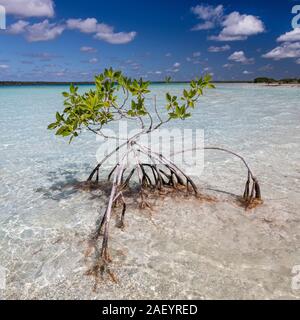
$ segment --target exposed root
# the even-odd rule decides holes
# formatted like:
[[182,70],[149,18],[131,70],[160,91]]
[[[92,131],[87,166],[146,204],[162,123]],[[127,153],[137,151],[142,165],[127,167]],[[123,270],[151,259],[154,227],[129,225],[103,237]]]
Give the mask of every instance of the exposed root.
[[[170,194],[181,195],[211,202],[216,200],[214,198],[205,196],[200,193],[194,181],[173,163],[162,155],[154,152],[136,142],[131,141],[129,150],[125,153],[123,159],[111,171],[108,176],[108,182],[113,176],[113,181],[110,191],[109,201],[102,218],[97,220],[97,227],[89,242],[88,256],[95,251],[95,263],[87,273],[95,277],[95,286],[97,286],[99,279],[103,279],[105,272],[111,281],[117,282],[117,278],[109,268],[111,261],[108,244],[109,240],[109,230],[112,214],[115,213],[117,218],[116,226],[124,231],[127,206],[124,194],[129,191],[131,181],[136,174],[138,178],[138,193],[139,199],[138,204],[141,209],[146,209],[153,210],[153,206],[149,200],[151,198],[156,199]],[[247,211],[262,204],[261,191],[258,181],[253,175],[249,167],[244,159],[235,153],[219,148],[206,148],[208,149],[226,151],[240,158],[244,163],[248,170],[247,180],[245,184],[244,194],[241,198],[241,202]],[[104,161],[102,161],[92,172],[88,180],[87,185],[93,186],[99,184],[99,170]],[[130,152],[133,152],[136,160],[133,167],[126,175],[128,165],[125,160]],[[146,155],[150,161],[149,163],[141,163],[139,159],[139,154]],[[99,239],[102,235],[102,244],[98,249]],[[121,206],[121,211],[118,210]]]
[[[247,211],[255,208],[263,204],[263,201],[261,197],[261,191],[260,186],[257,179],[252,175],[250,171],[248,171],[248,177],[245,186],[244,194],[242,199],[242,203]],[[250,189],[251,187],[251,191],[250,193]]]

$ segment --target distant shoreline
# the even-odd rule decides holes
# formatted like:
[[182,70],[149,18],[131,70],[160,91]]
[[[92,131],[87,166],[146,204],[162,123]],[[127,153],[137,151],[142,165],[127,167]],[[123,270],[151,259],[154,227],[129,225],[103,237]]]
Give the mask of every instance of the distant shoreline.
[[[81,85],[93,85],[96,83],[92,82],[82,82],[78,81],[70,82],[51,82],[43,81],[33,82],[27,81],[23,82],[19,81],[0,81],[0,86],[47,86],[68,85],[72,84]],[[246,83],[253,84],[253,81],[214,81],[214,83],[233,83],[231,84],[238,83]],[[190,81],[173,81],[169,83],[168,84],[179,84],[190,83]],[[151,84],[167,84],[166,81],[150,81]]]
[[[93,82],[46,82],[40,81],[42,82],[28,82],[6,81],[0,81],[0,87],[18,87],[25,86],[23,87],[30,86],[68,86],[72,84],[74,84],[80,86],[91,86],[96,84]],[[294,83],[264,83],[262,82],[258,83],[254,81],[214,81],[215,84],[253,84],[258,86],[271,87],[300,87],[300,84]],[[174,82],[167,83],[163,81],[154,81],[152,82],[150,81],[151,84],[188,84],[191,82],[187,81],[172,81]]]

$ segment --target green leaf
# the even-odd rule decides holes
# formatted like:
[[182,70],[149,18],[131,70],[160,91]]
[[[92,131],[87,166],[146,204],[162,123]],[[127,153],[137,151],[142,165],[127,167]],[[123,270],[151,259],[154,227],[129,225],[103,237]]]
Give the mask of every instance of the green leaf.
[[173,119],[177,119],[178,117],[176,113],[169,113],[170,118]]
[[62,116],[58,113],[60,112],[56,112],[56,118],[57,122],[59,122],[63,120]]
[[56,128],[58,125],[57,123],[52,123],[48,126],[48,130],[52,130]]
[[69,127],[67,126],[63,126],[57,130],[56,135],[60,135],[64,137],[70,135],[71,133],[71,131]]
[[74,84],[71,84],[70,87],[70,91],[73,95],[75,92],[75,88]]
[[[65,137],[70,136],[70,142],[81,133],[81,130],[90,125],[100,128],[101,127],[116,119],[121,119],[127,115],[133,119],[138,121],[137,117],[143,117],[147,115],[148,111],[145,102],[146,94],[150,93],[149,86],[149,82],[143,81],[143,79],[131,79],[124,76],[121,71],[116,71],[110,68],[95,77],[95,88],[88,91],[82,94],[78,94],[78,88],[73,84],[70,85],[70,92],[62,92],[64,98],[64,112],[56,112],[56,122],[48,125],[49,130],[56,129],[56,135]],[[214,88],[214,85],[210,82],[212,76],[208,75],[203,78],[199,78],[191,82],[189,88],[184,90],[180,97],[174,96],[170,93],[166,93],[166,103],[165,107],[171,119],[185,119],[190,117],[192,113],[186,113],[195,107],[204,89]],[[122,106],[122,112],[118,109],[120,106],[120,97],[122,94],[128,97]],[[184,101],[179,103],[180,99]]]

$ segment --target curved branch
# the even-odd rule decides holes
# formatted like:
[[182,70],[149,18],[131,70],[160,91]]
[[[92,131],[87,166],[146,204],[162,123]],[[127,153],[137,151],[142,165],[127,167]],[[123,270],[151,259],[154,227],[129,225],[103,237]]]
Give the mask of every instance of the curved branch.
[[226,149],[217,147],[205,147],[203,148],[194,148],[186,150],[184,150],[174,153],[171,154],[171,156],[184,153],[187,152],[199,150],[215,150],[225,152],[233,155],[237,157],[242,161],[249,172],[251,176],[252,179],[255,179],[255,177],[253,174],[253,173],[245,159],[243,157],[236,153]]

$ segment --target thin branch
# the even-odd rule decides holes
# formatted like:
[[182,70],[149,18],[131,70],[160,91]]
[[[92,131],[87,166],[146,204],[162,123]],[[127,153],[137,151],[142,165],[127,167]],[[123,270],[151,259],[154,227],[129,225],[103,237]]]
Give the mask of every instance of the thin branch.
[[244,158],[238,154],[229,150],[223,148],[215,147],[205,147],[203,148],[194,148],[186,150],[184,150],[174,153],[171,154],[171,156],[188,152],[199,150],[215,150],[225,152],[233,155],[239,158],[244,164],[248,170],[252,178],[255,178],[248,164]]
[[157,98],[155,94],[153,99],[154,101],[154,107],[156,115],[160,122],[161,124],[163,122],[162,117],[161,119],[159,112],[158,114],[157,105]]

